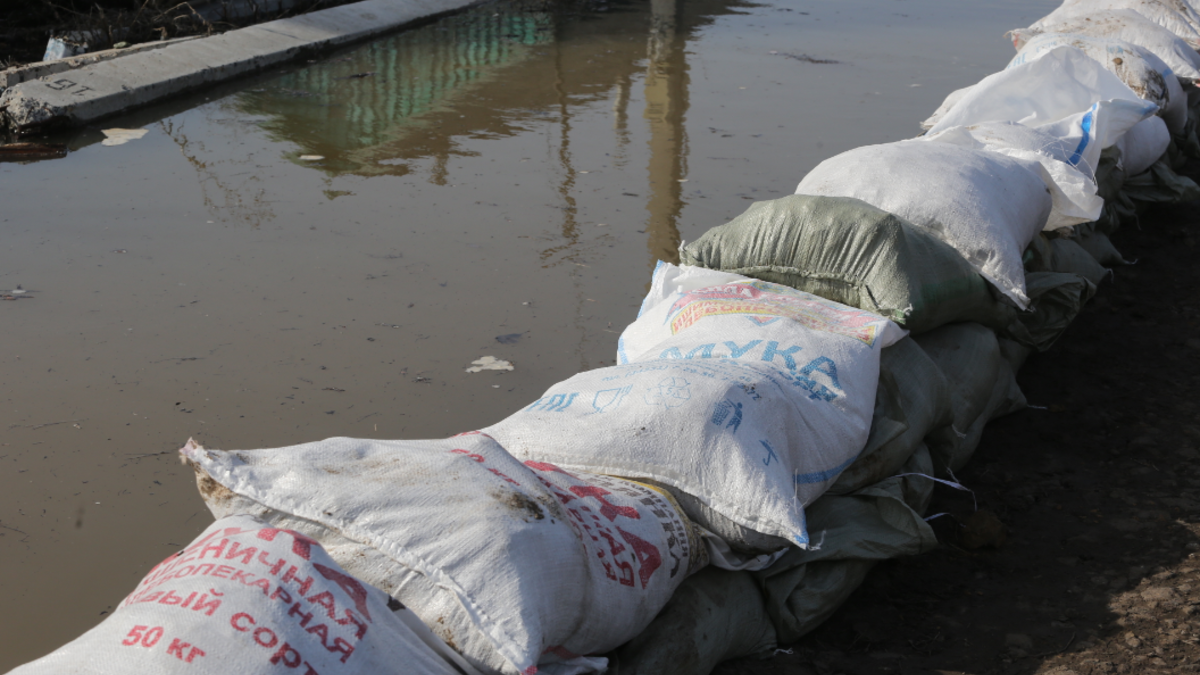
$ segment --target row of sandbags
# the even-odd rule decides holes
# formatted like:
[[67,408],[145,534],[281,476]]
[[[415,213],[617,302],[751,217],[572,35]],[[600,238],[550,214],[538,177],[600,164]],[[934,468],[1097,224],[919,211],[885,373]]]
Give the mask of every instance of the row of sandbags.
[[934,486],[970,460],[987,420],[1025,406],[1013,375],[1031,352],[1051,346],[1120,257],[1105,234],[1135,218],[1140,203],[1196,197],[1197,186],[1174,170],[1197,152],[1195,107],[1179,104],[1196,89],[1183,68],[1199,42],[1148,29],[1150,0],[1104,4],[1133,34],[1054,33],[1055,14],[1016,35],[1023,48],[1007,69],[949,97],[917,139],[856,149],[825,161],[804,178],[794,196],[761,204],[681,249],[681,265],[659,264],[639,314],[618,340],[618,365],[577,374],[492,427],[447,439],[420,441],[334,439],[274,450],[220,451],[189,444],[182,451],[217,522],[184,551],[161,564],[100,627],[19,672],[240,671],[479,673],[708,672],[718,660],[790,644],[834,612],[878,560],[922,552],[937,543],[923,516]]
[[1200,154],[1196,133],[1200,98],[1200,18],[1186,0],[1067,0],[1062,7],[1028,28],[1011,31],[1018,52],[1006,69],[952,94],[921,126],[927,132],[917,139],[853,150],[823,162],[801,181],[794,196],[753,205],[745,214],[681,249],[682,262],[781,283],[890,317],[911,334],[882,352],[881,376],[869,441],[857,461],[808,510],[810,531],[823,545],[792,551],[757,573],[709,569],[685,582],[654,624],[615,654],[616,673],[705,673],[723,658],[770,653],[779,645],[794,642],[832,615],[881,559],[923,552],[937,543],[923,515],[937,478],[954,486],[954,472],[968,461],[988,420],[1026,406],[1013,376],[1030,353],[1050,348],[1114,266],[1126,263],[1106,235],[1134,221],[1145,204],[1200,199],[1198,185],[1174,171]]

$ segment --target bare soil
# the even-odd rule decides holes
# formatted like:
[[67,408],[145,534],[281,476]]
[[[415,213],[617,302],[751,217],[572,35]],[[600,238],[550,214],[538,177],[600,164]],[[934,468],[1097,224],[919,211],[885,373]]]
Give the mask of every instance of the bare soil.
[[[882,563],[832,619],[787,652],[765,662],[746,659],[727,663],[717,670],[723,675],[745,672],[827,675],[838,673],[969,673],[978,675],[1180,673],[1200,671],[1200,466],[1200,423],[1197,419],[1197,393],[1200,389],[1200,299],[1200,269],[1196,263],[1200,202],[1153,208],[1141,217],[1141,229],[1127,227],[1112,237],[1132,265],[1120,267],[1052,350],[1031,358],[1017,378],[1033,408],[990,423],[972,463],[957,477],[974,491],[980,510],[996,514],[1008,537],[999,547],[967,550],[960,524],[973,514],[972,496],[939,487],[931,513],[950,512],[956,517],[935,519],[943,544],[930,554]],[[1200,165],[1191,165],[1189,176],[1200,178]]]

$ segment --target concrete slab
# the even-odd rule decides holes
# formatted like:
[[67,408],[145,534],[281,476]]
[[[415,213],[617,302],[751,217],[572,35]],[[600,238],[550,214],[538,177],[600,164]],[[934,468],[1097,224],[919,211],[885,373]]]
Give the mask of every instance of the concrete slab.
[[20,83],[79,68],[96,63],[134,54],[159,49],[181,42],[201,39],[202,35],[155,42],[142,43],[119,49],[104,50],[55,60],[38,62],[0,70],[0,94],[5,89]]
[[326,49],[361,41],[397,29],[415,21],[467,7],[478,0],[369,0],[267,23],[86,66],[64,73],[51,74],[9,87],[0,96],[0,120],[16,134],[26,134],[59,127],[78,126],[161,100],[170,96],[262,70]]

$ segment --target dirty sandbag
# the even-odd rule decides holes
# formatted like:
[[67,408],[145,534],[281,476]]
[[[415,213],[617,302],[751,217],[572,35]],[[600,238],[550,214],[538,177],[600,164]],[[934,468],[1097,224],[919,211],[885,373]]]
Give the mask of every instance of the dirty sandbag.
[[879,482],[896,473],[911,457],[933,431],[950,425],[954,421],[950,395],[950,386],[941,371],[910,336],[881,351],[880,381],[870,435],[863,451],[828,490],[830,495],[847,494]]
[[[1103,266],[1076,241],[1068,238],[1057,237],[1049,241],[1052,250],[1049,271],[1076,274],[1086,279],[1094,285],[1099,286],[1105,278],[1112,273]],[[1029,281],[1027,274],[1027,286]]]
[[1121,156],[1121,150],[1116,144],[1101,151],[1098,165],[1094,176],[1097,186],[1097,193],[1106,203],[1115,200],[1127,176]]
[[1151,51],[1166,63],[1183,84],[1200,80],[1200,54],[1182,38],[1135,11],[1127,9],[1097,11],[1091,8],[1077,8],[1073,11],[1057,14],[1052,21],[1042,20],[1037,28],[1016,29],[1009,32],[1018,51],[1035,36],[1044,32],[1068,33],[1115,39],[1138,45]]
[[1187,120],[1187,97],[1178,79],[1168,65],[1150,50],[1126,41],[1078,34],[1054,32],[1041,34],[1029,40],[1007,66],[1011,68],[1038,58],[1054,48],[1065,45],[1079,50],[1114,74],[1141,98],[1158,105],[1159,112],[1173,133],[1181,132]]
[[155,567],[101,624],[53,653],[13,671],[10,675],[152,673],[170,674],[209,673],[270,674],[284,668],[335,675],[368,674],[473,675],[477,672],[438,638],[410,611],[382,592],[348,575],[319,543],[296,531],[274,528],[255,518],[241,515],[218,519],[190,544]]
[[664,609],[639,636],[609,655],[610,665],[607,675],[708,675],[720,661],[746,656],[770,657],[777,645],[774,630],[765,609],[763,595],[751,573],[724,570],[710,567],[694,575],[683,583]]
[[[867,439],[878,380],[879,351],[904,336],[901,328],[883,317],[780,285],[713,270],[659,263],[637,320],[618,339],[618,365],[584,372],[554,386],[522,410],[486,430],[517,458],[554,463],[564,468],[652,481],[692,495],[743,529],[779,538],[778,546],[808,544],[802,508],[820,495],[857,456]],[[701,527],[715,529],[699,513],[687,512]]]
[[696,533],[667,495],[646,486],[605,476],[573,475],[546,463],[521,464],[487,435],[472,433],[441,440],[389,441],[337,438],[285,448],[234,452],[207,450],[191,443],[181,451],[196,471],[198,487],[216,516],[243,512],[318,540],[347,572],[397,598],[481,672],[514,675],[534,671],[580,673],[603,671],[605,659],[586,655],[611,650],[633,638],[655,616],[687,575],[703,566],[705,550]]
[[1070,239],[1075,242],[1100,264],[1105,267],[1112,267],[1129,264],[1112,243],[1107,234],[1090,225],[1078,228],[1070,234]]
[[[1078,274],[1054,272],[1034,272],[1027,275],[1026,282],[1032,300],[1030,311],[1020,314],[1018,319],[1024,331],[1018,331],[1015,327],[1009,331],[1020,342],[1043,352],[1048,350],[1078,315],[1087,301],[1095,295],[1096,285]],[[1085,257],[1090,257],[1080,249]]]
[[680,263],[744,275],[796,288],[834,301],[881,314],[916,334],[953,321],[975,321],[989,325],[1005,325],[1012,310],[1005,304],[997,303],[986,281],[955,250],[929,232],[862,201],[852,198],[794,195],[754,204],[732,221],[712,229],[680,250]]
[[927,477],[933,474],[933,464],[927,449],[922,446],[902,468],[900,474],[848,495],[827,495],[814,504],[812,529],[824,535],[822,547],[811,551],[793,549],[772,567],[755,573],[765,593],[766,605],[780,644],[792,644],[827,620],[862,582],[873,565],[882,560],[924,553],[935,547],[937,542],[934,532],[922,517],[928,507],[935,483]]
[[1013,121],[1032,127],[1038,127],[1068,142],[1075,137],[1080,158],[1072,162],[1094,171],[1100,151],[1112,144],[1132,125],[1157,111],[1157,106],[1142,99],[1114,74],[1079,50],[1069,46],[1059,46],[1033,60],[990,75],[978,82],[938,119],[925,121],[931,134],[951,127],[968,126],[990,121]]
[[1126,176],[1125,186],[1131,178],[1144,173],[1163,157],[1167,150],[1171,141],[1171,135],[1164,121],[1157,117],[1149,117],[1135,125],[1124,135],[1116,141],[1116,147],[1120,150],[1122,163]]
[[894,214],[935,235],[955,248],[975,269],[1020,308],[1027,304],[1020,254],[1036,234],[1044,228],[1051,214],[1053,201],[1042,178],[1045,169],[1035,161],[1018,160],[993,152],[919,140],[911,140],[856,148],[824,161],[803,178],[796,190],[797,194],[854,197]]
[[966,465],[979,443],[985,423],[992,419],[1025,408],[1026,401],[1017,384],[1013,367],[1003,356],[996,333],[978,324],[965,323],[949,325],[913,338],[941,370],[951,387],[954,424],[949,434],[938,433],[940,442],[930,448],[938,472],[955,471]]
[[1092,176],[1094,167],[1076,166],[1083,159],[1082,154],[1075,151],[1076,144],[1068,145],[1064,140],[1044,131],[1013,122],[998,122],[992,121],[969,126],[949,128],[923,136],[922,140],[996,152],[1018,160],[1035,162],[1041,166],[1039,174],[1052,198],[1052,210],[1044,229],[1056,229],[1096,220],[1102,213],[1103,201],[1097,194],[1097,185]]
[[1047,31],[1051,27],[1083,12],[1090,13],[1117,10],[1133,11],[1183,39],[1195,48],[1200,46],[1200,18],[1186,1],[1166,2],[1162,0],[1065,0],[1058,8],[1029,27],[1034,30]]
[[1171,168],[1169,159],[1163,158],[1153,164],[1147,172],[1128,178],[1123,188],[1126,195],[1134,202],[1149,203],[1176,203],[1192,201],[1200,198],[1200,187],[1191,178],[1178,174]]

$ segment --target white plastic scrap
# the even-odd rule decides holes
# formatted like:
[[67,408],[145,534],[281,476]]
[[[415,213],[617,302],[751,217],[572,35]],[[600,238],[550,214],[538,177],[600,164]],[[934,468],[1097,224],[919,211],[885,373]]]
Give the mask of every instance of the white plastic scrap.
[[146,135],[148,129],[133,129],[114,128],[101,130],[106,137],[101,144],[105,146],[114,146],[121,145],[130,141],[139,139]]
[[512,363],[492,356],[484,356],[479,359],[473,361],[471,367],[468,367],[465,372],[472,373],[478,373],[486,370],[495,371],[511,371],[515,369]]

